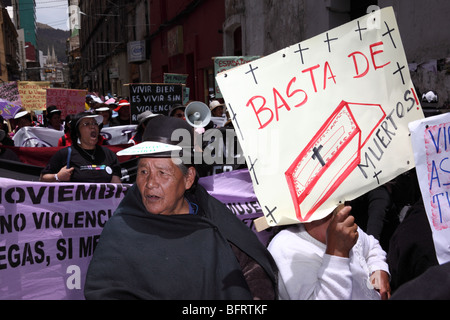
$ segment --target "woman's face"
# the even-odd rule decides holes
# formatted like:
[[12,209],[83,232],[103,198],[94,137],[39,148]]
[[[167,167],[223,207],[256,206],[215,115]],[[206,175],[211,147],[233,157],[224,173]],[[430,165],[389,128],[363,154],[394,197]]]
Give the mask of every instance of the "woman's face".
[[59,113],[54,113],[49,120],[49,122],[53,128],[59,130],[61,126],[61,114]]
[[171,158],[141,158],[139,161],[136,182],[139,190],[141,194],[143,203],[148,212],[155,214],[167,215],[180,214],[186,214],[190,211],[187,204],[184,200],[184,194],[193,184],[195,177],[195,169],[191,166],[185,176],[178,166],[174,164]]
[[98,124],[94,118],[82,118],[79,123],[78,126],[80,134],[81,147],[87,149],[94,147],[98,143],[99,128]]

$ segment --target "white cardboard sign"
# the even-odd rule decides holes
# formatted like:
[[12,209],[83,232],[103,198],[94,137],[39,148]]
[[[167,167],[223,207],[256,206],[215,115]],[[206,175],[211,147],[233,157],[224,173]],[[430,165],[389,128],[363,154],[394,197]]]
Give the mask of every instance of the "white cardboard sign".
[[312,221],[325,217],[340,203],[351,200],[392,179],[398,175],[414,167],[414,162],[408,127],[409,122],[423,118],[422,108],[410,78],[408,67],[393,9],[389,7],[372,13],[312,38],[246,64],[218,74],[216,78],[231,116],[251,174],[255,192],[262,206],[267,222],[270,226]]
[[432,117],[410,123],[411,136],[416,166],[416,170],[423,200],[428,219],[431,229],[437,257],[440,264],[450,261],[450,158],[450,113]]

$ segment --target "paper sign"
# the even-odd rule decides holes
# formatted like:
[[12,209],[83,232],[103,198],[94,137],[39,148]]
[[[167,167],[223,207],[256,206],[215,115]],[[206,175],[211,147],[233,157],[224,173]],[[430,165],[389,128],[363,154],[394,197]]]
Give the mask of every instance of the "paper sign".
[[65,299],[78,300],[84,298],[83,289],[88,266],[104,225],[114,212],[130,186],[125,184],[46,183],[36,183],[0,178],[0,296],[1,300],[12,299]]
[[414,160],[409,136],[408,123],[423,118],[423,112],[409,74],[408,66],[399,31],[392,8],[385,8],[257,60],[221,73],[216,78],[223,94],[247,162],[257,196],[269,226],[312,221],[325,217],[339,204],[357,197],[389,181],[398,175],[414,167]]
[[[214,69],[215,75],[238,66],[245,64],[256,59],[261,58],[258,56],[224,56],[220,57],[214,57]],[[215,84],[215,99],[223,98],[223,96],[216,81]]]
[[47,106],[55,105],[58,109],[62,111],[61,116],[63,120],[69,114],[76,114],[85,111],[85,104],[87,92],[86,90],[61,89],[57,88],[47,88],[46,95],[46,100]]
[[46,110],[46,88],[50,87],[50,82],[46,81],[37,82],[29,81],[18,81],[18,91],[19,91],[22,103],[22,107],[28,111],[39,110]]
[[440,264],[450,261],[450,170],[450,134],[449,130],[450,126],[450,113],[432,117],[414,122],[409,125],[414,153],[417,174],[424,204],[432,232],[437,257]]
[[150,111],[154,113],[167,115],[172,107],[175,105],[183,103],[183,86],[180,84],[158,84],[155,83],[151,84],[130,84],[131,123],[133,124],[137,124],[137,116],[146,111]]

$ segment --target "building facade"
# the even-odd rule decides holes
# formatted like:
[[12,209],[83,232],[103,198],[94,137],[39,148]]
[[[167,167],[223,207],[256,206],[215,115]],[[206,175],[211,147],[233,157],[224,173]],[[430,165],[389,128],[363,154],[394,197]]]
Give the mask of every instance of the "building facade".
[[19,53],[18,38],[18,34],[13,23],[10,18],[8,13],[6,9],[0,6],[0,80],[3,82],[19,80],[20,78],[20,63],[18,53]]
[[214,89],[213,57],[222,55],[223,42],[222,28],[225,17],[225,4],[223,0],[194,1],[186,0],[153,1],[143,0],[128,1],[116,0],[101,0],[96,2],[81,0],[79,4],[81,14],[80,47],[82,63],[83,85],[92,91],[104,94],[111,93],[125,96],[129,96],[127,83],[163,83],[165,73],[188,74],[186,86],[190,88],[190,99],[207,101],[209,91]]
[[424,107],[435,107],[443,109],[450,109],[450,39],[448,31],[450,27],[450,22],[445,13],[450,11],[450,2],[446,0],[427,1],[417,0],[380,0],[376,1],[368,0],[293,0],[271,1],[249,0],[226,0],[226,16],[224,24],[224,55],[267,55],[291,45],[307,39],[362,16],[375,9],[392,6],[394,10],[402,37],[403,44],[410,67],[411,77],[417,91],[422,94],[432,90],[438,95],[438,102],[431,105],[426,101],[421,102]]
[[417,0],[406,1],[402,0],[302,0],[263,1],[259,0],[105,0],[94,1],[80,0],[81,17],[80,44],[83,86],[105,94],[109,92],[124,96],[128,95],[127,83],[163,83],[165,73],[186,74],[191,100],[208,101],[208,96],[214,89],[213,58],[217,56],[263,56],[312,37],[364,15],[374,9],[392,6],[395,11],[407,57],[410,64],[411,76],[418,92],[423,93],[432,90],[438,94],[440,107],[450,104],[450,39],[448,35],[450,21],[443,13],[450,10],[450,2],[443,0],[428,2]]
[[137,32],[142,26],[135,23],[146,12],[142,10],[142,5],[148,1],[136,0],[132,1],[116,0],[101,0],[97,1],[79,0],[80,14],[80,24],[79,37],[81,60],[82,86],[93,92],[98,92],[102,94],[112,93],[121,96],[128,96],[127,84],[131,82],[146,82],[150,81],[148,76],[150,72],[150,62],[147,56],[137,62],[128,62],[128,44],[146,36]]
[[209,94],[214,93],[214,57],[223,56],[223,24],[225,20],[225,0],[194,1],[184,0],[176,0],[166,1],[160,0],[151,2],[150,7],[151,26],[150,31],[152,71],[150,79],[154,82],[162,82],[165,73],[188,74],[186,85],[190,90],[190,100],[208,102]]

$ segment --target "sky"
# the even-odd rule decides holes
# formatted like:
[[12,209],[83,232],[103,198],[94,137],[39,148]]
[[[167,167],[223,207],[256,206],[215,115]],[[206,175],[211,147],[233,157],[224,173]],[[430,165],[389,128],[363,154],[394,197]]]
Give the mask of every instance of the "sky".
[[56,29],[69,30],[68,21],[68,0],[36,0],[36,18],[37,22],[43,23],[48,25]]

